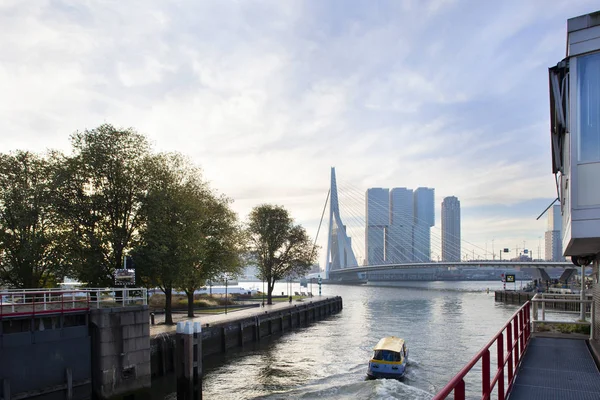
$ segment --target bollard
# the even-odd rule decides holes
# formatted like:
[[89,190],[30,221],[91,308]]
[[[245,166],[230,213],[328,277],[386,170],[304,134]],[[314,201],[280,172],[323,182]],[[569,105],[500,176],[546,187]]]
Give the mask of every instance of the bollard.
[[155,315],[154,313],[150,313],[151,320],[151,324],[154,325],[155,325]]

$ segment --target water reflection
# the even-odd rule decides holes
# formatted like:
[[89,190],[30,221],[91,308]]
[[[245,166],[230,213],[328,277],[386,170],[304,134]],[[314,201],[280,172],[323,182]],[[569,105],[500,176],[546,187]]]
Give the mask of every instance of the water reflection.
[[[341,313],[328,319],[254,345],[245,345],[244,351],[228,352],[225,356],[213,357],[205,362],[204,398],[250,399],[340,399],[353,398],[376,399],[382,398],[427,399],[449,380],[496,332],[515,310],[515,306],[495,304],[493,294],[487,294],[484,289],[495,284],[486,282],[442,282],[434,283],[416,282],[403,287],[387,288],[360,286],[322,286],[325,295],[342,295],[345,307]],[[402,381],[387,380],[365,381],[366,367],[374,346],[380,338],[389,334],[406,338],[410,353],[406,378]],[[168,398],[167,380],[157,382],[155,399],[174,398],[172,393]]]

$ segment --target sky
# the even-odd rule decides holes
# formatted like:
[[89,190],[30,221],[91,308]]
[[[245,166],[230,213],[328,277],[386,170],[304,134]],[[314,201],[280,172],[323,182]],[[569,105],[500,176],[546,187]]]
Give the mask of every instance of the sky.
[[[507,247],[514,253],[526,248],[543,258],[546,217],[535,219],[556,196],[550,156],[548,69],[566,56],[566,19],[598,10],[597,0],[514,0],[496,1],[426,0],[186,1],[51,1],[0,0],[0,153],[23,149],[41,153],[47,149],[70,150],[69,135],[104,123],[134,128],[148,137],[156,151],[178,151],[190,157],[200,167],[213,188],[233,199],[233,208],[244,222],[252,207],[265,203],[283,205],[314,239],[329,187],[330,167],[336,167],[342,218],[364,220],[364,205],[344,205],[344,193],[363,193],[368,187],[435,187],[436,227],[432,229],[432,252],[439,250],[440,207],[443,197],[454,195],[461,200],[463,251],[476,249],[477,255]],[[327,228],[325,220],[318,237],[323,261]],[[353,241],[361,242],[359,227]]]

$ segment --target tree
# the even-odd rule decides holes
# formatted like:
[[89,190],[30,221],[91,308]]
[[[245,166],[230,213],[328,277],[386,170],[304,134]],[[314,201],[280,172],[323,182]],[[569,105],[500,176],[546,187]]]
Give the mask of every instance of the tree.
[[146,193],[149,180],[145,170],[150,154],[150,147],[146,138],[131,129],[118,129],[107,123],[94,129],[76,133],[70,136],[74,154],[61,160],[62,169],[57,174],[56,189],[60,196],[56,204],[58,210],[68,222],[71,234],[67,241],[72,266],[79,280],[91,286],[104,286],[112,283],[114,270],[121,267],[124,253],[130,246],[142,223],[140,214],[141,200]]
[[0,154],[0,281],[16,288],[34,288],[45,287],[62,278],[66,264],[62,245],[65,232],[53,207],[53,198],[52,183],[54,166],[50,159],[27,152],[19,151],[13,154]]
[[241,257],[244,247],[243,233],[237,222],[237,216],[229,207],[230,200],[223,196],[218,197],[211,193],[205,193],[205,195],[196,199],[197,214],[195,214],[197,218],[193,241],[190,247],[194,253],[193,260],[185,265],[180,281],[179,286],[187,295],[188,303],[188,317],[193,317],[193,298],[195,290],[205,285],[207,280],[224,274],[235,276],[241,274]]
[[304,275],[316,259],[312,244],[304,228],[299,225],[295,225],[287,210],[283,207],[265,204],[256,207],[251,211],[247,230],[250,243],[250,250],[251,258],[258,268],[260,278],[267,282],[267,304],[272,304],[272,294],[275,282],[293,274]]
[[188,313],[193,316],[193,292],[205,283],[207,277],[217,269],[234,268],[236,264],[238,231],[235,214],[230,210],[226,199],[216,197],[202,180],[200,170],[179,154],[163,154],[155,157],[151,167],[147,169],[152,179],[142,210],[145,220],[145,224],[140,233],[140,241],[132,253],[141,275],[145,275],[165,293],[165,323],[172,323],[171,306],[171,298],[174,287],[184,289],[188,297]]

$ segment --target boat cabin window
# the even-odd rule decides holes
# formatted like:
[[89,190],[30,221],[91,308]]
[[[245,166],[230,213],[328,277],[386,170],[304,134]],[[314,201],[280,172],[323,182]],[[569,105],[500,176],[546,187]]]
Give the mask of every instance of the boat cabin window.
[[389,361],[396,362],[400,362],[402,357],[400,353],[387,350],[375,350],[373,357],[374,360]]

